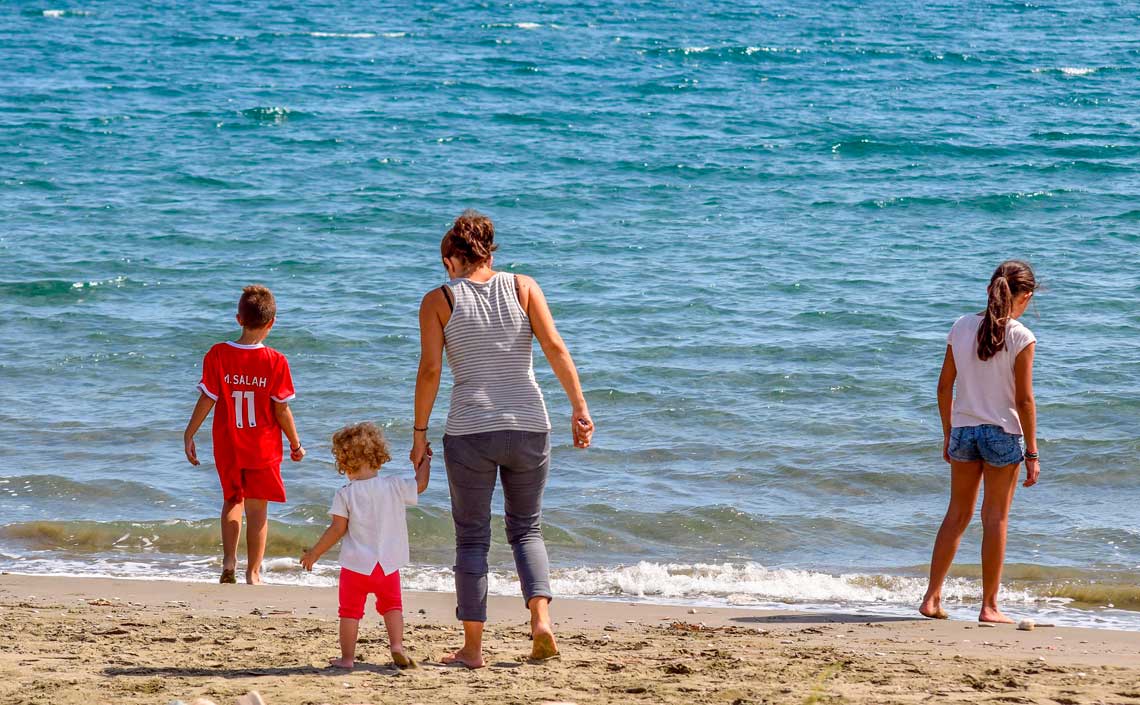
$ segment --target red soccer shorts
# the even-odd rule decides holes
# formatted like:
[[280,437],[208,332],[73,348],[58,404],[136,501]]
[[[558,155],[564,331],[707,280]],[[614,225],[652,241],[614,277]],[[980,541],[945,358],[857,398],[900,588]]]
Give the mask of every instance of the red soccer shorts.
[[258,469],[218,468],[219,479],[225,501],[233,503],[241,502],[245,499],[257,499],[275,502],[286,502],[286,494],[280,472],[280,466],[270,468]]
[[367,598],[370,593],[376,595],[376,611],[381,615],[394,610],[402,610],[402,603],[399,570],[385,576],[381,567],[378,563],[370,576],[341,567],[339,584],[339,617],[359,620],[363,617]]

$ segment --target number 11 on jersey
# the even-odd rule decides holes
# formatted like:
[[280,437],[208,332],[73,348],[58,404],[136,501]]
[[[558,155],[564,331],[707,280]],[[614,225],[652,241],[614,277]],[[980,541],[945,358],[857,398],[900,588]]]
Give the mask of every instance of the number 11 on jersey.
[[[245,426],[256,427],[254,391],[233,391],[231,395],[234,401],[234,415],[235,423],[237,428],[244,428]],[[243,426],[243,417],[242,400],[244,396],[246,404],[246,420]]]

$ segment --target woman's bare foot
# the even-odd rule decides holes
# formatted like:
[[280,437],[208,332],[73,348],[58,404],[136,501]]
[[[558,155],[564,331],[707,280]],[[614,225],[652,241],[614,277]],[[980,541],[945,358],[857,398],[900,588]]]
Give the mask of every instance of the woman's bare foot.
[[549,625],[542,624],[532,626],[532,647],[531,660],[541,661],[557,657],[559,654],[553,632]]
[[446,665],[459,665],[471,669],[479,669],[486,665],[481,653],[473,655],[469,654],[462,649],[451,654],[443,657],[440,661]]
[[330,667],[335,668],[350,670],[354,669],[354,659],[348,659],[341,657],[339,658],[334,658],[329,660]]
[[933,619],[948,619],[948,615],[941,607],[941,603],[940,596],[926,596],[920,607],[919,612],[924,616]]
[[1011,624],[1016,621],[1008,617],[995,607],[983,607],[979,615],[978,622],[991,623]]
[[413,669],[417,668],[415,661],[408,656],[402,648],[390,650],[393,662],[399,669]]
[[251,570],[247,569],[246,574],[246,580],[247,584],[254,585],[261,585],[260,570]]

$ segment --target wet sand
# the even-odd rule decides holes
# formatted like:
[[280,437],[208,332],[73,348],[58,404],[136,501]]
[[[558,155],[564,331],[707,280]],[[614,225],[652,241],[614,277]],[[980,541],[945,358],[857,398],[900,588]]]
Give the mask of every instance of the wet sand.
[[492,598],[487,636],[489,668],[474,672],[440,665],[439,658],[460,644],[460,630],[453,618],[453,595],[440,593],[405,593],[406,643],[419,668],[401,672],[390,665],[382,624],[374,612],[366,616],[357,657],[363,661],[350,673],[323,667],[336,654],[336,590],[331,588],[232,585],[1,575],[0,580],[0,704],[162,703],[206,697],[223,705],[254,689],[271,705],[331,703],[579,703],[723,703],[727,705],[774,703],[953,703],[957,702],[1140,705],[1140,633],[1047,627],[1024,633],[1011,627],[859,615],[682,608],[616,602],[557,600],[552,604],[563,656],[542,664],[529,663],[526,615],[518,598]]

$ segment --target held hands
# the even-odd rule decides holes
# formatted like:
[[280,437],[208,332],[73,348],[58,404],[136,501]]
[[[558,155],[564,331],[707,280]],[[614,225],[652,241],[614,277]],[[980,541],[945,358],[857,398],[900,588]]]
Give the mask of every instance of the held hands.
[[319,557],[313,553],[312,549],[307,549],[300,558],[300,563],[305,570],[311,572]]
[[417,491],[421,493],[425,491],[430,481],[430,477],[431,461],[433,457],[433,452],[429,442],[426,448],[426,452],[419,463],[415,467],[415,475],[417,487]]
[[594,423],[587,409],[583,407],[574,409],[572,413],[572,417],[571,421],[573,438],[575,447],[580,448],[589,448],[595,428]]

